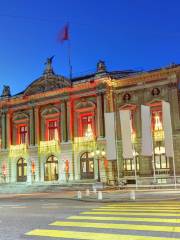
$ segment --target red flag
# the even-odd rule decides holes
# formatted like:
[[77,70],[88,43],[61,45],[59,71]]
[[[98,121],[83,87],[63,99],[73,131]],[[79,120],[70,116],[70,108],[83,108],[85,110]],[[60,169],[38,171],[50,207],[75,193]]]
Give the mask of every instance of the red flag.
[[67,23],[60,32],[58,37],[58,41],[63,42],[69,40],[69,27]]

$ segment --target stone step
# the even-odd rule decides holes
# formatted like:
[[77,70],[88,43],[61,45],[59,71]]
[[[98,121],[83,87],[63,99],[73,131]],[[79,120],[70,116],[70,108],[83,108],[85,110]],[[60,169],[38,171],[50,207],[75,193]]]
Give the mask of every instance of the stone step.
[[50,184],[52,183],[46,184],[48,183],[42,184],[37,184],[35,183],[31,185],[29,185],[26,183],[21,183],[5,184],[1,184],[0,187],[0,193],[23,193],[42,192],[57,192],[63,190],[84,190],[89,189],[91,190],[93,186],[93,184],[92,182],[88,183],[89,182],[84,183],[78,182],[71,182],[67,183],[61,184],[56,183]]

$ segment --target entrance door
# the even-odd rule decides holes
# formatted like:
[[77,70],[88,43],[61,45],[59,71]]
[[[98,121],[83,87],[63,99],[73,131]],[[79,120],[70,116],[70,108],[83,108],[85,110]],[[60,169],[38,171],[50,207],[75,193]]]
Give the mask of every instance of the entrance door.
[[17,181],[20,182],[26,182],[27,180],[27,163],[25,159],[21,158],[20,158],[17,163]]
[[53,156],[50,156],[47,160],[45,164],[45,181],[53,181],[58,180],[58,161],[56,157],[52,155]]
[[93,179],[94,177],[94,159],[89,155],[91,154],[87,152],[83,154],[80,159],[80,167],[81,175],[81,179]]

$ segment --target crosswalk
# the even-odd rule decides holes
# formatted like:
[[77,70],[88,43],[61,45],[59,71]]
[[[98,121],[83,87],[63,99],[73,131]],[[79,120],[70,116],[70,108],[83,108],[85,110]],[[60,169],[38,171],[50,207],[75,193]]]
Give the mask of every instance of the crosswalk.
[[145,202],[137,203],[120,203],[104,205],[100,207],[91,209],[91,211],[85,211],[73,216],[68,217],[67,219],[50,223],[47,229],[35,229],[26,233],[27,236],[31,236],[51,238],[66,239],[101,240],[172,240],[176,240],[180,239],[180,201],[164,202],[150,203]]

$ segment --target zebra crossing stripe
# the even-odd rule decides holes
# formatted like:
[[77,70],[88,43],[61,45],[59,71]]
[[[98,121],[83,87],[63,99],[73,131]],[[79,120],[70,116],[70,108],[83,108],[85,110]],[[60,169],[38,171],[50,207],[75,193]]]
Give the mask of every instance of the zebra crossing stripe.
[[107,217],[101,216],[71,216],[66,219],[75,220],[88,220],[105,221],[128,221],[135,222],[148,222],[165,223],[180,223],[180,219],[172,218],[174,219],[166,218],[139,218],[131,217],[133,218],[127,217],[120,217],[112,216],[114,217],[106,216]]
[[180,238],[169,238],[159,237],[145,236],[129,235],[102,233],[86,232],[72,231],[56,230],[40,229],[36,229],[26,233],[26,235],[31,236],[40,236],[56,238],[65,238],[74,239],[93,240],[111,240],[109,239],[118,240],[165,240],[177,240]]
[[126,209],[131,210],[135,209],[139,210],[137,209],[142,210],[140,209],[145,210],[149,210],[153,209],[160,210],[180,210],[180,207],[159,207],[161,206],[155,207],[156,206],[150,207],[143,207],[135,206],[131,206],[127,208],[127,206],[110,207],[105,206],[97,208],[100,209],[107,209],[111,210],[116,209],[116,210],[121,209]]
[[140,204],[136,203],[130,203],[126,204],[128,203],[124,204],[123,203],[122,204],[118,204],[108,205],[105,206],[109,207],[135,207],[133,206],[139,207],[137,206],[142,207],[150,207],[148,206],[153,207],[173,207],[171,206],[176,207],[180,207],[180,203],[176,204],[166,204],[160,203],[156,204],[158,203],[146,204],[138,203]]
[[[83,212],[79,214],[94,215],[122,215],[137,216],[147,216],[147,213],[143,212],[142,213],[136,212],[126,212],[120,211],[122,212],[116,212],[118,211],[114,212],[98,211],[94,212],[93,211],[89,212]],[[162,216],[175,217],[179,217],[180,215],[180,213],[154,213],[150,212],[152,213],[148,213],[148,216]]]
[[116,208],[112,209],[102,208],[96,208],[91,210],[96,211],[110,211],[115,212],[113,211],[118,212],[132,212],[130,211],[135,212],[161,212],[159,213],[163,212],[167,212],[180,213],[180,209],[178,210],[172,210],[162,209],[164,210],[158,209],[132,209],[124,208],[120,209]]
[[180,231],[180,227],[172,226],[164,226],[146,225],[129,224],[125,224],[119,223],[120,224],[109,223],[105,223],[87,222],[67,222],[57,221],[49,225],[55,226],[68,227],[77,227],[90,228],[94,228],[111,229],[128,230],[147,231],[151,231],[170,232],[175,232],[179,233]]

